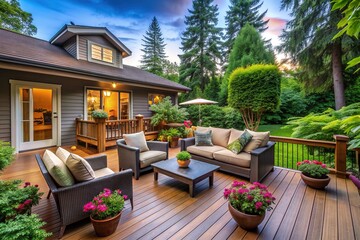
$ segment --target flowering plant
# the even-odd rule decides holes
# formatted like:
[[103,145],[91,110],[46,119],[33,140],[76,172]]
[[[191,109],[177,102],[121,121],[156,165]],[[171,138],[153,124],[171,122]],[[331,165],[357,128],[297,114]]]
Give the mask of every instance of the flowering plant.
[[191,120],[186,120],[184,121],[184,125],[186,128],[190,128],[192,125],[192,124]]
[[328,176],[326,176],[329,172],[326,165],[319,161],[315,160],[311,161],[312,160],[305,160],[301,162],[299,162],[297,163],[298,169],[305,175],[309,177],[320,179],[322,178],[326,178]]
[[230,204],[236,209],[241,212],[248,214],[255,215],[263,215],[266,210],[272,210],[271,204],[274,203],[275,198],[272,195],[267,189],[267,186],[254,181],[253,185],[247,186],[245,182],[239,182],[234,180],[230,188],[229,189],[225,188],[224,193],[224,198],[229,200]]
[[100,191],[99,195],[95,196],[92,201],[84,205],[83,210],[85,212],[91,212],[91,216],[92,218],[97,220],[101,220],[113,217],[120,213],[121,211],[124,207],[124,200],[128,199],[127,195],[122,195],[122,191],[118,189],[113,191],[113,192],[109,189],[105,188],[102,193]]
[[19,214],[30,213],[31,207],[38,204],[40,199],[43,194],[41,191],[40,193],[38,185],[31,185],[30,182],[25,182],[24,186],[21,189],[19,186],[22,181],[20,180],[6,180],[4,181],[0,181],[0,222],[1,222],[7,219],[13,218]]

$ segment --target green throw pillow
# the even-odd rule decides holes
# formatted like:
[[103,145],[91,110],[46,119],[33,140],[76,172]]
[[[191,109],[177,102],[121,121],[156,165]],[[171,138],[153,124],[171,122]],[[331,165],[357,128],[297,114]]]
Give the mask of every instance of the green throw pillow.
[[246,145],[246,144],[250,142],[253,136],[246,130],[245,130],[243,134],[237,139],[228,145],[227,148],[228,149],[234,153],[237,154],[239,154],[243,149]]
[[213,146],[211,139],[211,136],[212,132],[213,131],[209,130],[205,132],[203,132],[195,131],[195,145],[198,146]]

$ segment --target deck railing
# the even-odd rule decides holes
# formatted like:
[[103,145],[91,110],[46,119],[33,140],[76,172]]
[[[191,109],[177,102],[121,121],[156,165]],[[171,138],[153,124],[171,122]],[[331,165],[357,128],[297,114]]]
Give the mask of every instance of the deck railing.
[[77,142],[84,142],[88,148],[88,144],[90,144],[97,147],[99,153],[105,151],[106,147],[115,146],[117,139],[123,138],[123,134],[127,134],[132,133],[143,131],[148,139],[155,138],[158,132],[156,127],[155,127],[150,124],[151,118],[145,118],[141,115],[137,115],[136,119],[124,120],[105,120],[103,119],[92,121],[76,119],[76,138]]
[[270,140],[276,142],[275,149],[275,165],[281,167],[293,169],[297,169],[296,162],[302,161],[306,159],[311,160],[317,160],[321,161],[325,163],[329,166],[334,169],[338,176],[342,177],[346,177],[346,167],[347,157],[351,157],[356,155],[347,153],[347,147],[348,137],[341,135],[334,135],[335,142],[329,141],[314,140],[293,138],[273,136],[270,137]]

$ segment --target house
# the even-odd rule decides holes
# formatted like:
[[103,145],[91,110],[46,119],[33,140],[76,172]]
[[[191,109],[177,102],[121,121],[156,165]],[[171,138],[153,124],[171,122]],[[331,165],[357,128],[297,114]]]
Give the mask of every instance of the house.
[[122,60],[131,55],[131,51],[116,37],[107,28],[72,25],[65,25],[48,41],[0,29],[0,140],[10,141],[17,151],[22,151],[52,146],[67,145],[75,145],[75,118],[81,118],[91,121],[91,111],[101,108],[108,112],[111,120],[133,119],[136,114],[141,114],[145,117],[151,117],[151,112],[148,107],[163,96],[171,96],[176,104],[178,92],[186,92],[191,89],[132,66],[125,65]]

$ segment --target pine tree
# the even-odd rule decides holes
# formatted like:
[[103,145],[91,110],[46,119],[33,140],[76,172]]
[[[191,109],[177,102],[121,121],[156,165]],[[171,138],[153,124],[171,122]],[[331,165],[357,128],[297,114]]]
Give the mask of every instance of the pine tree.
[[212,77],[209,83],[205,86],[204,93],[205,98],[210,100],[217,101],[218,101],[220,87],[219,85],[219,81],[217,77]]
[[291,15],[293,19],[287,23],[286,29],[280,37],[284,43],[279,46],[279,50],[289,55],[293,63],[300,66],[299,78],[305,85],[305,89],[316,89],[319,91],[328,91],[332,86],[335,94],[335,108],[338,109],[345,105],[344,86],[344,64],[359,51],[359,42],[345,35],[334,40],[332,39],[338,31],[337,24],[341,18],[341,12],[338,10],[331,12],[331,7],[330,0],[282,0],[282,9],[291,10]]
[[185,23],[187,27],[181,38],[182,49],[184,53],[179,56],[181,60],[180,69],[180,83],[181,83],[192,88],[199,86],[202,92],[209,81],[211,77],[215,76],[217,68],[217,63],[221,59],[220,47],[221,43],[220,36],[220,28],[216,27],[218,20],[217,18],[218,14],[218,9],[217,5],[213,5],[213,0],[193,0],[193,10],[189,10],[190,15],[185,17]]
[[238,35],[241,29],[248,23],[254,27],[257,31],[262,32],[268,28],[267,24],[269,20],[263,21],[264,17],[267,12],[267,9],[264,13],[259,13],[259,9],[260,9],[263,3],[258,0],[230,0],[229,10],[226,13],[225,19],[226,25],[225,41],[224,43],[226,51],[225,61],[227,60],[233,46],[235,39]]
[[265,42],[263,41],[259,32],[253,27],[248,24],[246,24],[241,30],[239,34],[236,39],[228,60],[229,64],[225,73],[224,78],[222,82],[220,96],[220,104],[225,106],[227,102],[228,90],[228,80],[231,74],[236,68],[241,67],[246,67],[255,64],[275,64],[275,56],[272,50],[269,50],[266,46]]
[[141,49],[144,53],[141,61],[142,65],[141,67],[142,69],[161,76],[163,73],[163,64],[166,57],[165,54],[165,48],[166,44],[164,42],[159,24],[155,16],[154,17],[143,39],[144,44],[141,45],[145,48]]

